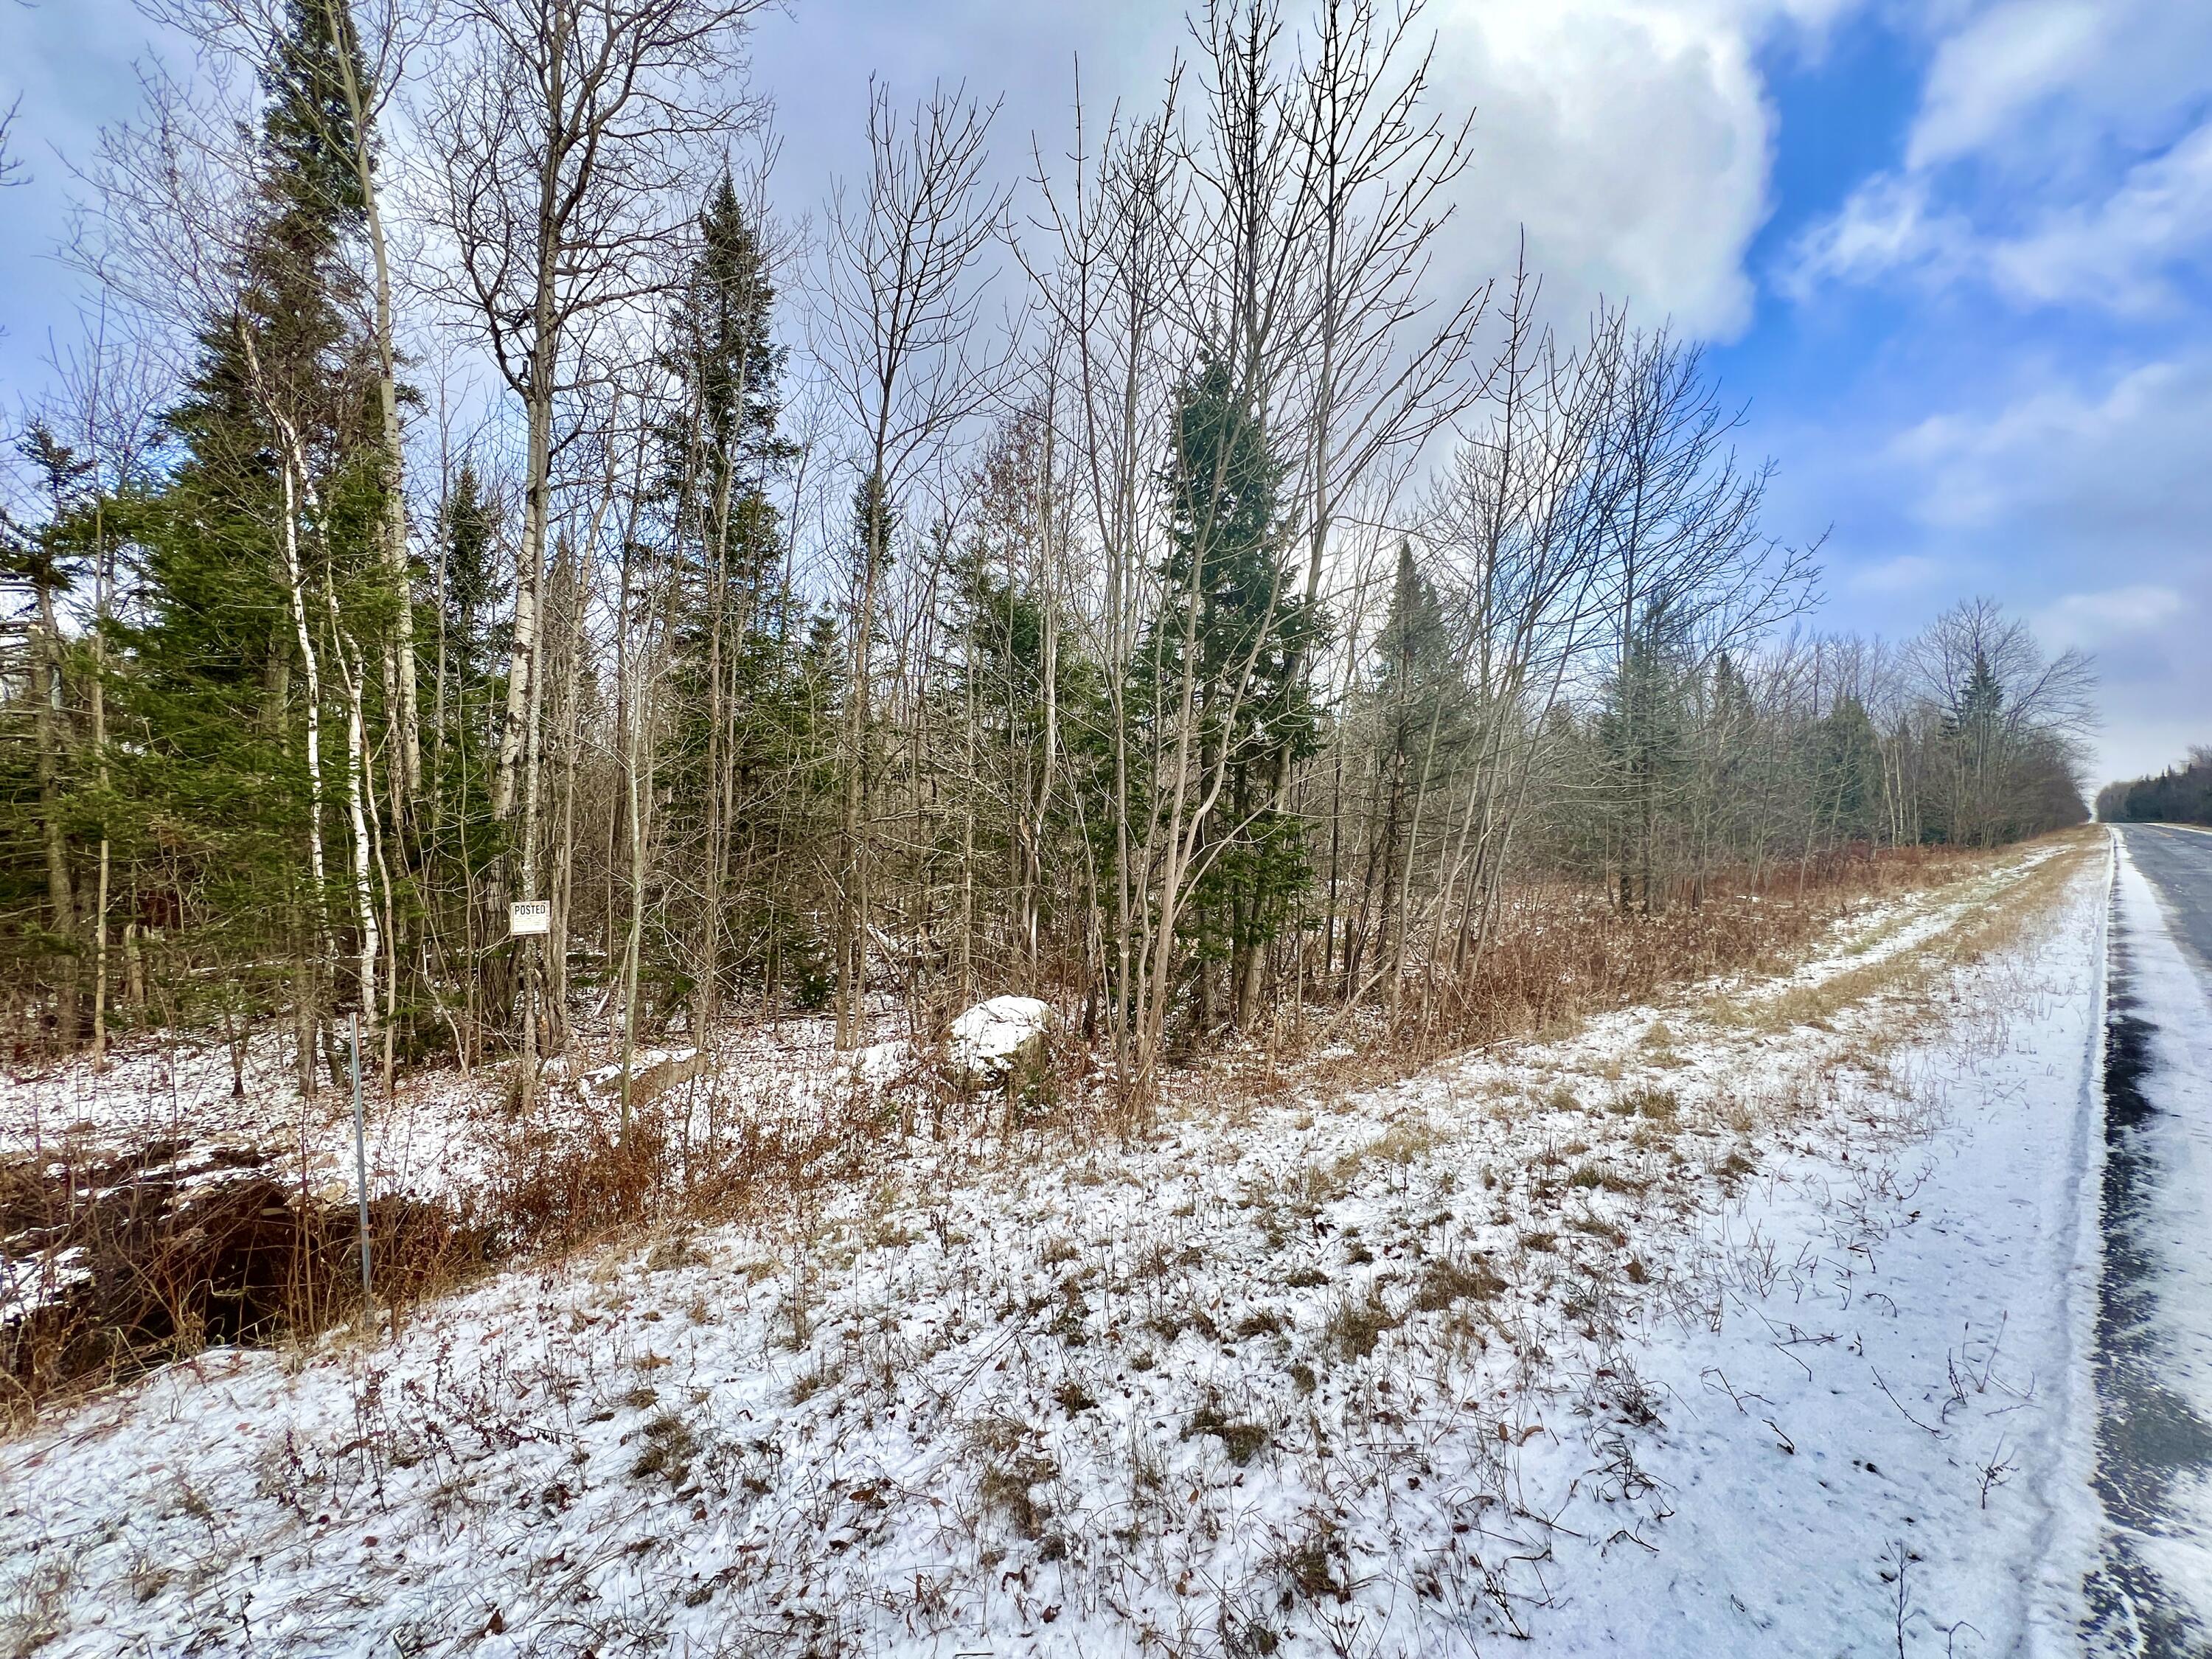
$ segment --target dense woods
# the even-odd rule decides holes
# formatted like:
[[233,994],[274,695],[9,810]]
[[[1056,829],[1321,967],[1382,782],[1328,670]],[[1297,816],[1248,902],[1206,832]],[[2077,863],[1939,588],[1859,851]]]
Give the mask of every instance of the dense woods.
[[[1470,126],[1432,99],[1421,26],[1355,0],[1285,23],[1269,6],[1212,5],[1151,110],[1082,111],[1073,154],[1046,158],[1020,212],[1001,186],[993,106],[953,88],[862,109],[869,162],[804,224],[768,210],[769,117],[741,73],[752,0],[457,0],[434,30],[396,0],[226,0],[172,8],[230,77],[149,83],[145,119],[105,138],[78,259],[104,319],[15,441],[0,760],[0,996],[22,1049],[102,1053],[125,1032],[285,1023],[303,1091],[333,1079],[353,1009],[390,1069],[519,1058],[521,1091],[581,1020],[622,1048],[772,1014],[821,1013],[849,1046],[889,1021],[926,1033],[982,994],[1042,994],[1077,1020],[1126,1097],[1142,1099],[1178,1046],[1361,1005],[1429,1021],[1494,949],[1515,883],[1566,880],[1641,918],[1850,850],[1940,842],[1984,847],[2078,821],[2089,667],[1977,600],[1900,644],[1814,632],[1817,550],[1780,545],[1762,525],[1767,467],[1736,453],[1738,413],[1692,341],[1624,308],[1553,316],[1532,271],[1438,295],[1431,259],[1474,152]],[[549,901],[550,933],[510,940],[509,903]]]
[[2160,822],[2212,824],[2212,746],[2193,745],[2185,763],[2154,775],[2108,784],[2097,796],[2097,816],[2106,822]]

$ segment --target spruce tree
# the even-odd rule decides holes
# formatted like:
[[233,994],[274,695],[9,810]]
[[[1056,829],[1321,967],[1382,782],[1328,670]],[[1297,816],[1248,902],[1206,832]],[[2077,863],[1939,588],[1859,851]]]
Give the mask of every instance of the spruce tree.
[[1285,467],[1270,451],[1260,418],[1221,362],[1207,361],[1184,386],[1179,398],[1165,484],[1169,508],[1161,612],[1142,640],[1130,672],[1139,708],[1158,708],[1172,720],[1184,686],[1189,686],[1203,772],[1222,781],[1183,931],[1199,966],[1200,1024],[1212,1023],[1208,963],[1229,962],[1237,1018],[1246,1017],[1255,956],[1289,927],[1312,880],[1303,820],[1274,805],[1273,782],[1279,763],[1307,758],[1317,747],[1320,720],[1303,665],[1314,659],[1325,635],[1321,614],[1300,598],[1286,555],[1291,527],[1280,501]]
[[[342,746],[347,685],[366,720],[375,689],[360,672],[361,640],[380,636],[393,603],[375,553],[385,479],[374,434],[368,347],[353,321],[356,282],[344,251],[359,212],[356,175],[331,141],[342,129],[325,8],[291,4],[261,77],[265,105],[255,156],[256,193],[228,298],[200,325],[195,368],[161,424],[175,459],[161,489],[127,509],[139,555],[137,614],[117,635],[130,663],[118,686],[116,720],[133,741],[117,749],[117,792],[136,804],[148,848],[142,907],[177,919],[163,937],[178,968],[211,957],[238,964],[228,985],[241,1012],[282,994],[262,963],[289,957],[302,1085],[312,1085],[314,1039],[327,1013],[336,956],[361,944],[354,907],[338,902],[332,863],[365,833],[349,827],[341,801],[359,799],[368,739]],[[184,974],[179,992],[211,981]]]
[[1813,797],[1822,821],[1818,827],[1832,840],[1870,841],[1878,837],[1883,817],[1881,743],[1869,714],[1856,696],[1839,694],[1829,714],[1817,725],[1814,749]]
[[1379,726],[1376,760],[1380,795],[1378,830],[1370,847],[1363,894],[1377,896],[1375,939],[1389,961],[1395,963],[1401,948],[1406,869],[1420,804],[1431,788],[1443,787],[1453,775],[1466,738],[1468,690],[1454,657],[1451,631],[1433,586],[1417,567],[1410,542],[1401,538],[1389,608],[1375,648],[1378,661],[1372,696]]
[[1966,679],[1939,723],[1938,739],[1945,763],[1946,795],[1938,804],[1936,825],[1942,840],[1975,846],[1994,845],[2005,833],[2001,819],[2007,781],[2003,721],[2004,689],[1983,650],[1976,649]]
[[656,438],[669,568],[673,715],[655,772],[669,785],[665,830],[686,874],[676,899],[684,961],[663,963],[663,972],[690,992],[694,1025],[703,1024],[730,991],[770,988],[784,964],[811,963],[811,917],[791,877],[793,830],[815,804],[801,758],[813,744],[799,664],[803,615],[781,576],[785,529],[770,493],[794,449],[778,432],[785,353],[772,333],[775,290],[760,234],[725,169],[696,219],[698,247],[670,307],[661,363],[669,387]]
[[0,514],[0,576],[28,590],[33,605],[27,641],[27,701],[32,736],[28,775],[11,765],[0,776],[0,791],[15,810],[4,821],[28,831],[36,847],[0,846],[9,867],[41,874],[0,900],[0,913],[10,916],[18,959],[27,959],[34,983],[54,998],[50,1040],[68,1048],[81,1042],[88,1000],[81,996],[77,885],[73,850],[79,750],[70,715],[82,676],[58,619],[61,598],[75,585],[89,553],[85,481],[94,464],[57,437],[46,422],[33,420],[16,447],[34,470],[45,501],[44,522],[27,527]]

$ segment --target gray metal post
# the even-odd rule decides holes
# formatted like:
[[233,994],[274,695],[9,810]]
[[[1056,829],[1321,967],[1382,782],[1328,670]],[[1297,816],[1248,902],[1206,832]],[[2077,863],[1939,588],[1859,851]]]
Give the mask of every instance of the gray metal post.
[[352,1070],[354,1124],[356,1132],[359,1243],[364,1300],[372,1299],[370,1226],[365,1147],[365,1131],[362,1071],[360,1017],[357,1010],[352,1015]]

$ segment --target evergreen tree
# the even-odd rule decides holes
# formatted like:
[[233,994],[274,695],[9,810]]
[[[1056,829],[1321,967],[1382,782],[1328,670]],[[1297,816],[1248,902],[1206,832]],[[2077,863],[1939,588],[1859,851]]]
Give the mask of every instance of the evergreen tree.
[[1788,757],[1733,654],[1717,652],[1709,673],[1686,684],[1695,776],[1685,780],[1686,830],[1693,902],[1702,902],[1714,867],[1725,860],[1757,864],[1765,857],[1776,830],[1775,811],[1784,793]]
[[2130,780],[2109,785],[2098,794],[2098,816],[2106,821],[2212,823],[2212,748],[2201,745],[2192,748],[2188,762],[2181,767],[2170,768],[2156,777]]
[[1693,732],[1687,697],[1691,684],[1686,625],[1668,606],[1656,602],[1642,612],[1609,688],[1598,722],[1599,744],[1610,785],[1614,834],[1619,853],[1619,902],[1624,908],[1638,904],[1647,915],[1658,909],[1664,872],[1662,841],[1690,767]]
[[759,232],[725,170],[697,217],[698,248],[670,307],[661,362],[670,389],[657,435],[672,587],[671,716],[655,774],[667,783],[666,833],[686,868],[675,899],[677,949],[687,960],[661,964],[671,982],[690,987],[695,1022],[704,1024],[726,993],[745,988],[772,989],[783,965],[799,964],[805,984],[818,946],[806,883],[793,882],[793,836],[820,806],[811,755],[820,741],[803,684],[804,613],[780,574],[785,530],[769,492],[794,450],[777,432],[786,353],[772,335],[774,289]]
[[1256,954],[1285,931],[1312,881],[1303,821],[1274,804],[1272,784],[1280,763],[1308,757],[1318,745],[1319,718],[1302,665],[1312,661],[1323,638],[1322,617],[1299,597],[1285,556],[1290,529],[1280,501],[1285,467],[1270,451],[1259,418],[1220,362],[1207,362],[1182,388],[1165,483],[1170,509],[1161,611],[1143,638],[1130,672],[1139,706],[1158,708],[1171,720],[1187,685],[1196,721],[1201,772],[1223,782],[1183,931],[1199,963],[1199,1021],[1212,1021],[1207,963],[1230,962],[1238,1018],[1246,1016]]
[[484,492],[472,459],[465,459],[439,517],[438,532],[441,555],[443,620],[447,648],[459,685],[473,690],[487,683],[503,653],[502,630],[494,620],[507,587],[498,556],[497,507]]
[[954,562],[947,631],[958,652],[944,680],[945,727],[961,734],[963,783],[973,796],[960,810],[959,876],[972,931],[994,915],[1021,959],[1016,972],[1030,975],[1056,921],[1053,895],[1067,890],[1084,826],[1103,822],[1106,802],[1101,790],[1102,676],[1066,631],[1054,629],[1044,600],[1026,583],[992,568],[1006,561],[977,533]]
[[1419,804],[1431,788],[1445,787],[1455,774],[1469,714],[1466,682],[1454,657],[1452,633],[1433,586],[1418,568],[1409,541],[1400,540],[1389,610],[1375,648],[1379,660],[1371,697],[1379,725],[1376,760],[1380,796],[1379,824],[1370,845],[1363,895],[1376,894],[1378,905],[1375,932],[1378,945],[1395,963],[1400,946],[1407,860]]
[[726,169],[696,220],[700,245],[668,315],[668,340],[660,358],[672,386],[660,432],[662,465],[679,547],[702,575],[709,568],[736,593],[740,628],[757,628],[769,620],[757,613],[770,586],[781,542],[779,523],[765,496],[769,483],[794,451],[777,433],[785,351],[773,338],[771,316],[775,296],[757,227],[744,209]]
[[[357,925],[352,908],[334,903],[330,853],[367,833],[348,829],[340,799],[359,800],[366,781],[338,784],[365,769],[368,737],[349,753],[337,738],[347,694],[366,720],[376,690],[361,670],[361,640],[380,637],[393,604],[375,548],[384,489],[368,344],[353,322],[356,282],[343,250],[359,215],[357,179],[331,137],[343,132],[325,7],[295,3],[267,59],[256,169],[258,193],[228,301],[201,325],[196,368],[162,423],[176,459],[163,489],[129,511],[139,553],[137,617],[117,636],[132,661],[118,690],[116,717],[135,740],[118,753],[118,791],[135,803],[147,849],[143,905],[180,920],[187,951],[243,963],[289,957],[303,1083],[311,1079],[313,1036],[326,1014],[333,957]],[[258,966],[226,981],[243,1008],[266,1005],[273,981]]]
[[[484,916],[475,908],[474,896],[489,890],[505,846],[505,827],[490,813],[489,778],[502,694],[508,627],[501,618],[510,585],[501,553],[498,503],[486,490],[471,458],[465,458],[435,517],[436,622],[416,636],[434,640],[435,660],[428,736],[427,804],[416,851],[427,904],[437,905],[441,930],[470,943],[469,957],[483,961],[493,1005],[503,1003],[508,994],[505,962],[484,953],[498,935],[502,918]],[[433,1022],[415,1026],[408,1035],[418,1048],[441,1042],[447,1018],[432,1008]],[[479,1046],[473,1023],[463,1042],[473,1052]]]
[[1945,791],[1930,816],[1931,824],[1942,840],[1974,846],[1994,845],[2002,836],[2007,756],[2003,720],[2005,690],[1983,650],[1976,649],[1969,673],[1951,706],[1944,710],[1937,734],[1945,764],[1941,775]]
[[46,422],[33,420],[16,447],[33,467],[46,500],[44,522],[27,527],[0,514],[0,577],[28,590],[32,604],[26,678],[31,738],[28,769],[0,763],[0,796],[13,808],[3,822],[21,828],[29,845],[0,845],[9,869],[25,873],[21,889],[0,895],[0,914],[9,917],[18,954],[55,997],[51,1039],[70,1048],[81,1040],[87,1006],[80,993],[77,885],[71,850],[73,831],[85,805],[70,717],[73,689],[82,678],[59,622],[59,601],[76,582],[91,551],[86,483],[93,462],[58,439]]
[[1813,748],[1813,797],[1819,811],[1818,828],[1830,839],[1860,841],[1876,839],[1883,823],[1882,766],[1880,741],[1871,719],[1858,697],[1846,693],[1838,695],[1830,714],[1817,725]]

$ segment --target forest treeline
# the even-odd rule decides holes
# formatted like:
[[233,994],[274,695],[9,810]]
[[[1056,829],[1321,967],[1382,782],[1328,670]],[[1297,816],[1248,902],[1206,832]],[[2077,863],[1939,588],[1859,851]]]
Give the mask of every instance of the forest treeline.
[[[1978,600],[1900,644],[1814,633],[1816,550],[1779,545],[1761,522],[1768,469],[1735,453],[1737,417],[1693,343],[1616,308],[1550,319],[1529,270],[1439,297],[1435,256],[1473,154],[1468,121],[1435,104],[1419,24],[1364,0],[1326,0],[1291,27],[1268,4],[1210,6],[1151,109],[1086,112],[1016,210],[992,162],[993,106],[942,87],[908,106],[878,88],[866,110],[868,164],[800,225],[765,209],[769,118],[742,75],[753,0],[448,1],[434,26],[399,0],[176,0],[160,10],[233,74],[149,83],[144,118],[104,137],[76,258],[102,320],[18,438],[24,487],[9,514],[0,890],[6,1006],[27,1044],[102,1052],[119,1031],[289,1021],[302,1088],[337,1066],[343,1016],[359,1008],[389,1066],[556,1054],[580,1018],[631,1042],[773,1011],[822,1011],[849,1044],[894,1007],[924,1026],[982,994],[1037,990],[1077,1014],[1125,1091],[1143,1096],[1174,1042],[1353,1001],[1435,1013],[1484,960],[1510,883],[1565,880],[1635,915],[1849,848],[1996,843],[2079,820],[2089,667]],[[549,902],[550,933],[510,939],[515,900]]]
[[2186,762],[2156,775],[2110,783],[2099,792],[2096,801],[2097,817],[2105,822],[2159,822],[2212,824],[2212,745],[2191,745]]

